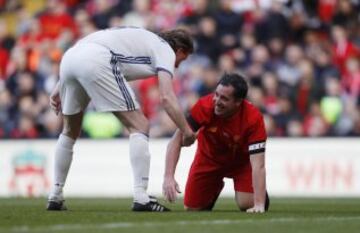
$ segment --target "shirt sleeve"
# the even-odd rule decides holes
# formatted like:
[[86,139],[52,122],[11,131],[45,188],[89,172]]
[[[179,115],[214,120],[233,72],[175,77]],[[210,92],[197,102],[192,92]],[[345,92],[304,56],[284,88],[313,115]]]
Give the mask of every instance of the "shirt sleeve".
[[190,112],[187,117],[187,120],[190,126],[193,130],[195,132],[199,130],[206,122],[209,118],[209,114],[206,107],[204,107],[203,103],[204,101],[203,100],[199,100],[192,108],[190,111]]
[[169,73],[172,77],[174,76],[175,62],[176,58],[175,53],[169,45],[164,41],[160,39],[154,49],[153,54],[154,62],[154,66],[156,70],[156,72],[160,71],[164,71]]
[[255,116],[249,128],[248,145],[248,150],[250,155],[253,154],[258,153],[265,152],[266,144],[266,139],[267,139],[264,121],[262,116],[259,111]]

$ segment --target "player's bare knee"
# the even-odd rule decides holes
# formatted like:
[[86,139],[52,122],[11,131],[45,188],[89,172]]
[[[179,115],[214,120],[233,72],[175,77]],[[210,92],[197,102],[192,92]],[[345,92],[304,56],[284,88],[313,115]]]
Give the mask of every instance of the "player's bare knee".
[[149,123],[146,119],[146,121],[142,122],[139,124],[131,126],[128,126],[127,128],[130,134],[135,133],[141,133],[145,135],[149,135],[149,130],[150,128]]
[[72,131],[68,129],[63,128],[65,129],[62,130],[62,134],[67,136],[75,140],[80,136],[80,131],[76,132]]
[[135,133],[142,133],[147,135],[149,134],[150,124],[148,120],[143,114],[142,112],[137,110],[138,111],[124,112],[113,112],[114,115],[119,119],[129,132],[130,134]]
[[143,133],[148,135],[150,130],[150,124],[148,120],[147,119],[143,121],[141,125],[139,130]]
[[81,128],[81,126],[73,127],[72,127],[68,124],[65,123],[63,127],[62,134],[67,136],[75,140],[80,136]]
[[62,134],[67,136],[75,140],[76,139],[80,136],[81,128],[82,126],[83,112],[80,112],[74,115],[64,115],[63,120],[63,127]]
[[241,212],[245,212],[248,208],[251,208],[249,207],[239,206],[238,204],[238,207]]
[[237,205],[240,211],[245,211],[253,206],[253,202],[251,201],[237,201]]
[[252,205],[239,205],[238,203],[238,207],[241,212],[243,212],[252,207]]

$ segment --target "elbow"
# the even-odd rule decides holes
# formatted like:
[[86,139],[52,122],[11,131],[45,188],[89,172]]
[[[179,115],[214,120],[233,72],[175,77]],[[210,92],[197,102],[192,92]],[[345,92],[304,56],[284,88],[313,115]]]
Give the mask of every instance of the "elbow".
[[258,169],[261,170],[265,170],[265,163],[262,163],[258,165]]
[[160,104],[165,107],[168,105],[169,105],[170,101],[170,99],[169,95],[165,94],[161,94],[160,97]]

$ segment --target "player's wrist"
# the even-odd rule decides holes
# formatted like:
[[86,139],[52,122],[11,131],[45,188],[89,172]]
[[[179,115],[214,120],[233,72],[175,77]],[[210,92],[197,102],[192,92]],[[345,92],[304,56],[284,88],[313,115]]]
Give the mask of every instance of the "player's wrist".
[[164,175],[164,179],[167,180],[171,180],[175,179],[174,176],[174,174],[168,173],[170,174],[166,173]]
[[185,125],[182,130],[181,130],[184,136],[192,136],[190,135],[194,134],[193,130],[187,125]]
[[265,209],[265,203],[255,203],[254,206],[255,208],[260,209]]

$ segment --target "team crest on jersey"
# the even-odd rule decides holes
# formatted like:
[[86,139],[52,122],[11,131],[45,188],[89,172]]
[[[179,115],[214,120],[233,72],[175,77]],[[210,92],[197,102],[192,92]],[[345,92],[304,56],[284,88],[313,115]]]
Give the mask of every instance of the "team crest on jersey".
[[240,140],[240,135],[235,135],[233,138],[234,142],[239,142]]
[[211,127],[207,130],[213,133],[217,132],[217,127],[215,126]]

